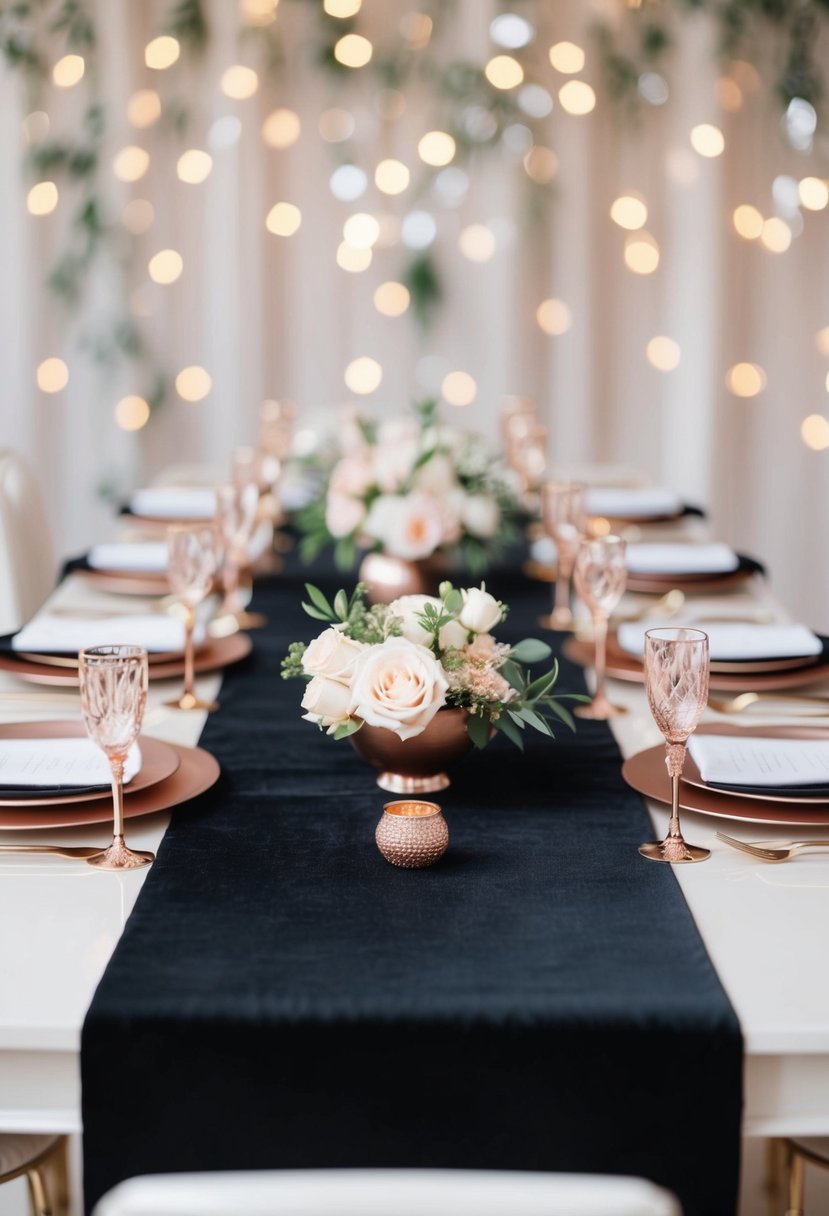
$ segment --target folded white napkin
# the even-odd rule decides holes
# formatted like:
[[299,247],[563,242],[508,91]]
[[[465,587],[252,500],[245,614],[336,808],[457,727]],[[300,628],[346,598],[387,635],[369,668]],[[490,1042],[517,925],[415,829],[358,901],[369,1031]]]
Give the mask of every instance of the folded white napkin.
[[96,570],[123,571],[142,573],[167,573],[167,545],[163,542],[140,542],[138,543],[110,543],[94,545],[90,550],[87,558],[89,566]]
[[[45,612],[34,618],[12,638],[12,648],[17,651],[62,654],[75,654],[82,649],[97,646],[125,644],[145,647],[149,652],[180,652],[184,649],[185,635],[184,623],[179,619],[163,614],[149,614],[108,618],[104,617],[84,619],[50,617]],[[197,644],[203,639],[204,631],[203,626],[197,626],[194,635]]]
[[[704,631],[708,634],[710,659],[717,661],[809,657],[821,654],[823,648],[820,639],[803,624],[764,625],[735,622],[704,625]],[[660,626],[655,620],[652,625],[627,623],[620,625],[617,635],[619,646],[628,653],[641,657],[644,652],[644,633],[647,628]]]
[[130,500],[130,509],[134,514],[150,517],[177,519],[213,519],[216,513],[216,496],[213,488],[199,487],[147,487],[135,491]]
[[698,544],[634,543],[627,546],[627,563],[629,572],[639,574],[679,575],[686,574],[727,573],[738,569],[739,558],[730,547],[721,543]]
[[629,488],[597,487],[588,489],[586,495],[587,510],[590,514],[620,518],[672,515],[678,514],[682,509],[682,500],[674,491],[660,487],[644,488]]
[[[39,738],[35,739],[9,739],[0,741],[0,787],[107,786],[111,781],[110,763],[102,750],[89,738]],[[124,773],[124,784],[130,782],[141,769],[141,754],[138,744],[133,744],[128,753]]]
[[535,562],[547,565],[555,564],[557,556],[557,551],[555,543],[550,537],[545,536],[537,539],[532,542],[530,548],[531,556]]
[[714,735],[695,735],[689,742],[689,750],[700,771],[703,781],[718,784],[742,786],[775,787],[829,784],[829,741],[780,739],[764,737],[738,737]]

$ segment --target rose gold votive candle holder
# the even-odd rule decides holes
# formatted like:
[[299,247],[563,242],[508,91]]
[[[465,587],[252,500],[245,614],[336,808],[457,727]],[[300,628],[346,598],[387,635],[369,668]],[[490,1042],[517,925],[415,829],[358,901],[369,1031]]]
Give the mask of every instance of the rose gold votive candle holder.
[[423,868],[434,864],[447,850],[449,839],[448,828],[439,805],[431,802],[406,799],[387,803],[384,807],[384,813],[377,826],[375,837],[378,848],[388,862],[402,868]]

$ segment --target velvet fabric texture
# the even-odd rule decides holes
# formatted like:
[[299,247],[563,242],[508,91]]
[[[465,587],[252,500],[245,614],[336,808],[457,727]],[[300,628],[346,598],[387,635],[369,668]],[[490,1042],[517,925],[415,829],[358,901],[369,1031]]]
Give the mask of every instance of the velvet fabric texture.
[[[281,681],[278,666],[290,639],[311,639],[321,627],[301,613],[302,579],[286,576],[260,586],[253,605],[270,618],[247,664],[229,671],[201,742],[223,765],[220,784],[194,804],[178,809],[86,1017],[82,1045],[86,1211],[117,1181],[147,1172],[308,1167],[442,1167],[559,1170],[644,1175],[679,1194],[686,1216],[733,1216],[736,1207],[741,1107],[741,1032],[670,868],[644,861],[636,847],[653,833],[642,800],[621,781],[619,749],[605,724],[579,723],[575,736],[563,727],[554,742],[528,732],[523,756],[501,736],[457,765],[451,788],[438,796],[451,832],[448,854],[430,870],[400,871],[383,860],[372,839],[386,796],[347,742],[333,742],[300,717],[301,683]],[[513,605],[500,637],[540,636],[536,617],[548,607],[549,589],[494,577],[488,587]],[[581,671],[564,662],[558,688],[583,692]]]

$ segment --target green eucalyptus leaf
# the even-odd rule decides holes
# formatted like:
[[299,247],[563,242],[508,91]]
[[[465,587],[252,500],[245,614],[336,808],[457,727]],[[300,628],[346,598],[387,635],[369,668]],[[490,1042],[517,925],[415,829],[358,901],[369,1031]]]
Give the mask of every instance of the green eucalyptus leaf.
[[476,714],[471,714],[468,721],[467,732],[472,742],[475,747],[481,749],[485,747],[489,741],[491,723],[488,718],[482,715]]
[[567,709],[557,701],[551,699],[544,702],[544,712],[553,714],[569,727],[573,732],[577,728],[573,717]]
[[549,672],[530,683],[525,690],[524,695],[525,702],[535,700],[547,693],[554,685],[557,679],[558,673],[558,665],[556,664]]
[[314,619],[328,623],[330,623],[331,618],[329,613],[325,613],[310,605],[303,602],[302,607],[306,614]]
[[499,672],[516,691],[522,692],[526,685],[526,680],[524,674],[519,666],[508,659],[499,667]]
[[345,591],[340,589],[336,594],[334,601],[334,612],[341,621],[347,620],[349,613],[349,602]]
[[552,737],[553,733],[549,725],[546,720],[532,709],[526,706],[521,706],[516,712],[519,718],[532,727],[541,733]]
[[306,591],[312,603],[321,611],[327,613],[329,619],[332,615],[332,609],[326,597],[317,587],[307,582],[305,586]]
[[337,726],[333,736],[335,740],[346,738],[360,730],[364,722],[360,719],[349,719],[348,721]]
[[520,663],[532,664],[545,661],[552,653],[551,648],[548,644],[538,639],[528,638],[511,647],[510,657]]
[[509,716],[502,713],[495,723],[496,728],[501,732],[522,751],[524,750],[523,738],[521,732]]

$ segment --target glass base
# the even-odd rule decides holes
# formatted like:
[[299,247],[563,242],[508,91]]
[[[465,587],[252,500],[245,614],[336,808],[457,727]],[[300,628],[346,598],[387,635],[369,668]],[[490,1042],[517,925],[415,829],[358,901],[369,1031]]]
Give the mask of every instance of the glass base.
[[199,710],[209,712],[213,712],[219,709],[219,703],[215,701],[206,701],[199,698],[191,693],[184,693],[181,697],[164,702],[163,704],[169,708],[187,711]]
[[572,612],[568,607],[564,609],[557,609],[550,613],[539,618],[538,622],[541,627],[555,631],[568,632],[574,628],[574,618]]
[[133,851],[126,846],[123,836],[117,836],[106,850],[86,860],[87,864],[96,868],[111,870],[126,870],[144,867],[155,861],[155,853],[144,851]]
[[673,840],[669,838],[660,842],[650,842],[639,846],[639,854],[648,859],[673,864],[683,864],[699,862],[707,859],[712,855],[709,849],[686,844],[683,840]]

